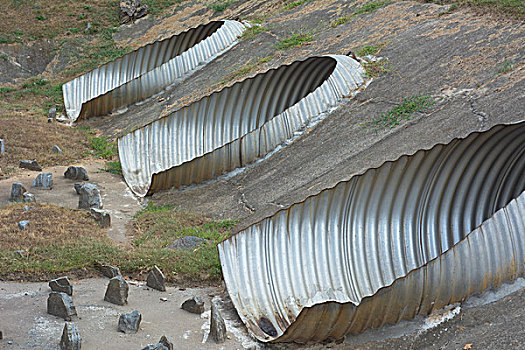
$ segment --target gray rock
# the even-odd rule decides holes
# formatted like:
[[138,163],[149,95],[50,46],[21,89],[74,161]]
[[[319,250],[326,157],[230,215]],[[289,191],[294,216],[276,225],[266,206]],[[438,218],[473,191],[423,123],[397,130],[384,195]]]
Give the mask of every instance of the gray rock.
[[81,209],[88,209],[93,208],[102,209],[102,203],[99,189],[96,185],[89,183],[85,183],[80,189],[80,194],[78,208]]
[[119,268],[114,266],[108,265],[103,265],[99,267],[100,270],[103,275],[109,278],[113,278],[117,276],[121,276],[121,274]]
[[73,323],[66,322],[64,328],[61,339],[60,344],[60,350],[81,350],[81,344],[82,340],[79,331],[78,327],[72,324]]
[[172,342],[164,335],[160,338],[159,343],[160,344],[164,345],[167,349],[168,350],[173,350],[174,348],[174,346]]
[[166,248],[171,249],[192,249],[198,247],[205,240],[201,238],[193,236],[186,236],[176,240]]
[[109,211],[95,208],[91,208],[90,211],[91,215],[95,220],[102,228],[106,228],[111,226],[111,220],[110,213]]
[[64,177],[72,180],[89,181],[89,176],[88,178],[87,171],[82,167],[81,167],[72,166],[68,167],[64,174]]
[[128,334],[132,333],[136,333],[139,329],[140,324],[142,316],[139,311],[135,310],[128,314],[121,314],[119,318],[118,327],[118,331]]
[[4,139],[0,139],[0,155],[3,155],[5,152],[5,143]]
[[80,195],[81,193],[81,187],[84,185],[81,183],[75,183],[74,186],[75,192],[76,190],[77,195]]
[[166,291],[165,282],[165,277],[161,270],[155,265],[148,275],[147,278],[147,286],[160,291]]
[[20,183],[16,182],[12,184],[11,192],[9,200],[13,202],[22,202],[23,200],[23,195],[26,191],[25,187]]
[[186,300],[181,306],[181,308],[191,313],[198,314],[202,314],[204,311],[204,302],[202,301],[197,297],[193,297],[193,298]]
[[217,303],[217,301],[212,300],[211,305],[211,313],[210,334],[210,338],[214,340],[217,343],[221,343],[225,342],[226,338],[226,328],[224,320],[220,313]]
[[147,13],[147,9],[148,9],[147,5],[142,4],[140,0],[121,0],[120,3],[121,12],[120,17],[120,23],[123,24],[139,18],[144,17]]
[[32,160],[21,160],[19,164],[19,167],[34,171],[42,171],[42,169],[40,165],[38,163],[36,159]]
[[123,305],[127,304],[128,293],[129,291],[129,287],[123,277],[119,275],[110,279],[105,295],[104,300],[119,305]]
[[53,291],[57,292],[61,292],[65,293],[70,296],[73,294],[73,288],[67,276],[66,276],[53,280],[49,281],[49,286]]
[[53,182],[52,175],[51,173],[40,173],[42,174],[38,174],[38,175],[33,182],[32,187],[44,189],[42,190],[51,190],[53,186]]
[[55,107],[53,107],[49,109],[48,114],[48,118],[53,119],[53,121],[56,117],[56,112],[57,112]]
[[[35,195],[31,193],[27,192],[23,194],[23,202],[26,203],[35,203],[36,201]],[[33,208],[35,207],[30,207]]]
[[24,206],[23,210],[26,211],[31,211],[29,210],[34,209],[34,206],[30,206],[26,205],[27,206]]
[[75,307],[73,303],[72,298],[65,293],[59,292],[50,292],[47,302],[47,313],[53,315],[60,317],[67,321],[71,321],[72,317],[77,315]]
[[29,220],[23,220],[18,222],[18,226],[20,230],[25,230],[29,226],[30,222]]
[[48,123],[52,123],[56,120],[52,118],[48,118],[47,122],[48,120]]
[[63,154],[63,152],[59,146],[58,145],[54,145],[52,149],[53,152],[59,154]]
[[161,343],[158,343],[154,345],[149,345],[142,349],[143,350],[169,350],[165,345]]

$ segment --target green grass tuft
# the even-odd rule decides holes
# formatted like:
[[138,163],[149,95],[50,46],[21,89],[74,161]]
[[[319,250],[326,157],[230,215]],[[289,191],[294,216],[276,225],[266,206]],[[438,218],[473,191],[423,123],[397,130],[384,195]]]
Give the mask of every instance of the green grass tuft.
[[374,11],[378,9],[386,6],[390,4],[392,2],[389,0],[384,0],[380,1],[375,1],[369,2],[364,5],[353,14],[356,15],[373,12]]
[[287,38],[277,43],[276,44],[276,48],[282,50],[286,50],[291,48],[294,47],[303,45],[303,44],[313,40],[313,35],[309,33],[305,32],[306,33],[300,32],[302,33],[298,33],[294,34]]
[[233,2],[232,0],[226,0],[228,1],[223,0],[219,1],[218,1],[208,6],[215,11],[213,12],[222,12],[226,10]]
[[373,127],[374,129],[387,128],[393,128],[399,125],[404,120],[409,120],[415,118],[417,114],[427,112],[430,107],[436,103],[428,94],[423,94],[421,95],[416,95],[404,98],[401,103],[387,112],[380,115],[378,119],[374,121],[365,124],[365,126]]
[[330,23],[330,27],[334,28],[337,27],[342,24],[349,22],[351,18],[348,16],[342,16],[344,17],[339,17],[339,18],[331,22]]

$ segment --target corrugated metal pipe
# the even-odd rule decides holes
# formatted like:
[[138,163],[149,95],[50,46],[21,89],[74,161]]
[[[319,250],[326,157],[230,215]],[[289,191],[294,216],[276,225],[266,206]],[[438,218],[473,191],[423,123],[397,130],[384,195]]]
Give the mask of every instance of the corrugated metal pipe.
[[115,110],[128,106],[157,94],[178,80],[186,76],[204,64],[236,43],[238,36],[242,34],[245,29],[244,25],[236,21],[225,20],[211,22],[205,25],[201,25],[169,38],[149,44],[74,79],[62,86],[64,102],[69,121],[74,122],[81,118],[105,115]]
[[253,335],[261,341],[306,342],[336,339],[374,327],[414,317],[462,300],[471,295],[525,275],[525,121],[517,124],[496,126],[488,131],[474,133],[463,139],[456,139],[446,145],[437,145],[429,150],[422,150],[365,172],[275,214],[245,229],[219,245],[220,259],[228,292],[241,318]]
[[311,119],[329,111],[346,97],[352,96],[364,83],[365,71],[358,62],[347,56],[324,56],[311,58],[262,73],[212,94],[190,105],[121,137],[118,141],[119,155],[125,180],[136,195],[143,196],[160,190],[203,182],[262,158],[281,144],[293,137],[294,133],[307,125]]

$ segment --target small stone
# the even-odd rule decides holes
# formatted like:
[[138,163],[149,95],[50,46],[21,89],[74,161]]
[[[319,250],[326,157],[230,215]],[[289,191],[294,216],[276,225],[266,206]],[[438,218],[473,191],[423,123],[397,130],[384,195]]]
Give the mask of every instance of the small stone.
[[82,167],[81,167],[72,166],[68,167],[64,174],[64,177],[72,180],[89,181],[89,176],[88,178],[87,171]]
[[32,160],[21,160],[19,164],[19,167],[34,171],[42,171],[42,169],[40,165],[38,163],[36,159]]
[[64,276],[49,282],[49,286],[53,291],[58,292],[62,292],[68,294],[70,297],[73,293],[73,288],[67,276]]
[[12,345],[13,343],[13,341],[8,341],[7,344]]
[[52,123],[56,120],[52,118],[48,118],[47,122],[50,123]]
[[127,304],[128,293],[129,291],[129,287],[123,277],[119,275],[110,279],[105,295],[104,300],[119,305],[123,305]]
[[92,28],[92,24],[89,22],[88,21],[85,31],[85,33],[88,34],[90,33]]
[[49,109],[48,114],[48,118],[53,119],[57,118],[56,117],[56,113],[57,111],[55,107],[53,107]]
[[[31,193],[27,192],[23,194],[23,202],[26,203],[35,203],[36,201],[35,195]],[[33,208],[35,207],[30,207]]]
[[168,300],[167,298],[162,297],[161,296],[160,301],[165,302],[169,301]]
[[60,350],[81,350],[81,342],[82,340],[79,331],[78,327],[72,324],[73,323],[66,322],[64,328],[61,339],[60,344]]
[[172,342],[164,335],[160,338],[159,343],[163,345],[168,349],[166,350],[173,350],[174,348],[174,346]]
[[192,249],[198,247],[205,240],[201,238],[193,236],[186,236],[176,240],[166,248],[171,249]]
[[18,222],[18,226],[20,230],[24,230],[27,229],[27,228],[30,223],[30,221],[28,220],[23,220]]
[[37,176],[33,182],[32,187],[44,189],[42,190],[51,190],[53,186],[53,182],[52,175],[51,173],[42,173]]
[[100,227],[105,228],[110,227],[111,225],[111,220],[110,213],[109,211],[95,208],[91,208],[90,211],[91,215],[99,225]]
[[25,257],[24,256],[25,250],[15,250],[14,253],[18,255],[21,258]]
[[71,321],[72,317],[77,315],[75,307],[73,303],[72,298],[65,293],[59,292],[50,292],[47,302],[47,310],[48,314],[54,315],[62,318],[67,321]]
[[54,145],[52,149],[53,152],[59,154],[63,154],[63,152],[59,146],[58,145]]
[[197,297],[193,297],[193,298],[186,300],[181,306],[181,308],[191,313],[198,314],[202,314],[204,311],[204,302],[202,301]]
[[161,343],[158,343],[154,345],[149,345],[142,349],[143,350],[168,350],[168,349],[165,345]]
[[15,182],[14,184],[13,182],[9,201],[15,202],[22,202],[23,200],[23,195],[26,191],[25,187],[19,182]]
[[210,337],[217,343],[224,343],[226,339],[226,328],[224,320],[220,313],[216,300],[212,300],[211,305],[211,314],[210,333]]
[[27,206],[24,206],[23,210],[26,211],[31,211],[29,210],[34,209],[34,206],[30,206],[26,205]]
[[139,311],[136,310],[128,314],[121,314],[119,318],[118,327],[118,331],[128,334],[133,333],[137,333],[138,330],[140,325],[141,319],[141,315]]
[[81,187],[84,185],[81,183],[75,183],[74,186],[75,192],[76,190],[77,195],[80,195],[81,193]]
[[103,265],[99,267],[101,273],[105,276],[109,278],[113,278],[121,275],[119,268],[114,266],[108,265]]
[[1,330],[0,332],[0,340],[4,339],[3,338],[3,334]]
[[165,282],[165,277],[161,270],[155,265],[148,275],[147,278],[147,286],[160,291],[166,291]]
[[5,143],[4,139],[0,139],[0,155],[3,155],[5,152]]
[[89,183],[85,183],[80,190],[80,194],[78,208],[81,209],[86,209],[95,208],[102,209],[102,203],[99,189],[96,185]]

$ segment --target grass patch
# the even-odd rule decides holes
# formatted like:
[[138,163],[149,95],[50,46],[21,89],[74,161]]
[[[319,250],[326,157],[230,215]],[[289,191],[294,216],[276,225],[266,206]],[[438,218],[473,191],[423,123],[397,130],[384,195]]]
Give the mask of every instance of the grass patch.
[[366,72],[367,77],[372,78],[377,78],[388,72],[392,71],[391,70],[388,65],[388,63],[386,59],[382,59],[377,61],[364,63],[363,66]]
[[370,55],[377,55],[380,51],[382,47],[387,44],[385,42],[374,45],[368,45],[364,46],[357,50],[356,50],[355,54],[360,57]]
[[310,33],[306,32],[302,32],[300,33],[292,34],[291,36],[277,43],[276,44],[276,48],[281,50],[285,50],[289,49],[293,47],[300,46],[304,44],[313,40],[313,35]]
[[348,16],[343,16],[331,22],[330,23],[330,27],[334,28],[337,27],[342,24],[349,22],[351,18]]
[[448,4],[452,4],[452,6],[446,11],[439,13],[439,16],[451,13],[459,7],[470,7],[474,9],[478,9],[483,11],[487,11],[510,18],[521,20],[525,19],[525,2],[522,0],[428,0],[424,2],[436,3],[441,5]]
[[497,69],[497,73],[500,74],[504,74],[513,70],[514,68],[514,66],[510,60],[505,60],[503,64]]
[[292,0],[287,0],[288,3],[284,6],[283,6],[282,10],[285,11],[293,9],[302,5],[309,2],[316,1],[314,0],[300,0],[296,1]]
[[222,12],[226,10],[233,2],[232,0],[224,0],[220,1],[217,1],[212,4],[209,5],[210,8],[215,12]]
[[365,13],[369,13],[386,6],[390,4],[392,2],[388,0],[384,0],[386,1],[375,1],[369,2],[364,5],[353,14],[356,15],[363,14]]
[[379,118],[363,125],[376,129],[387,128],[393,128],[399,125],[403,121],[413,119],[420,113],[427,112],[430,107],[435,104],[429,95],[422,94],[424,95],[416,95],[404,98],[401,103],[387,112],[380,115]]
[[182,3],[182,0],[142,0],[142,2],[148,6],[148,13],[152,15],[157,16],[162,15],[165,11],[166,10],[174,6],[174,5]]
[[219,85],[223,85],[247,75],[254,70],[259,67],[263,64],[269,62],[274,57],[272,56],[261,58],[256,58],[252,63],[252,59],[246,64],[237,69],[231,73],[225,78],[219,82]]
[[[231,235],[229,231],[236,221],[228,220],[216,221],[197,215],[173,212],[169,207],[157,207],[151,206],[137,214],[134,223],[132,245],[128,248],[122,248],[106,237],[105,230],[100,229],[89,216],[88,212],[63,208],[49,204],[36,204],[34,209],[24,212],[22,204],[0,208],[0,240],[3,244],[0,249],[0,276],[12,278],[23,278],[27,276],[43,280],[78,269],[89,269],[93,274],[97,263],[117,265],[124,275],[143,276],[155,264],[163,271],[170,282],[214,283],[222,279],[216,244]],[[189,235],[205,239],[204,243],[192,250],[184,251],[166,249],[174,240]],[[29,228],[23,232],[18,229],[17,222],[23,219],[30,220]],[[14,253],[15,250],[24,250],[23,256]]]
[[242,39],[250,39],[260,33],[266,32],[269,30],[268,29],[262,26],[258,25],[255,25],[245,30],[241,36]]
[[90,140],[90,147],[92,148],[94,156],[108,160],[114,158],[112,157],[118,154],[117,148],[115,143],[110,141],[107,137],[103,136],[98,137],[92,137]]

